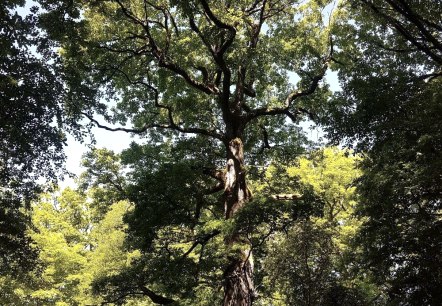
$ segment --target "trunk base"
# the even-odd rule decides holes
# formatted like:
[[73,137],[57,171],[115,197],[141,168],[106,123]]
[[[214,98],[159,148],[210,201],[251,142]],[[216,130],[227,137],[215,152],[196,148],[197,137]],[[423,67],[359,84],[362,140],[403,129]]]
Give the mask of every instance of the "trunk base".
[[225,291],[223,303],[223,306],[251,306],[255,295],[254,287],[252,277],[253,270],[253,266],[249,258],[246,261],[238,260],[233,261],[227,268],[225,272],[224,271]]

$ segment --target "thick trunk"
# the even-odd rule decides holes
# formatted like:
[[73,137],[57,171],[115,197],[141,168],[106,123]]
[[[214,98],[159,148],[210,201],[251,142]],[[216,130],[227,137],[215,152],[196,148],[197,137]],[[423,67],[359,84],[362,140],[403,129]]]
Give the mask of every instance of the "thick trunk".
[[[229,257],[229,263],[224,272],[224,295],[223,306],[245,306],[252,305],[254,295],[253,274],[253,262],[251,248],[249,242],[243,238],[240,234],[235,233],[230,237],[226,238],[226,243],[229,249],[237,250]],[[243,142],[238,137],[229,142],[227,146],[228,154],[224,193],[225,199],[225,218],[228,219],[234,217],[235,213],[249,201],[251,195],[246,183],[246,175],[244,167]]]
[[242,257],[236,260],[232,258],[230,263],[224,273],[224,295],[223,306],[247,306],[252,305],[255,292],[254,293],[253,278],[253,266],[250,253],[250,249],[241,252]]

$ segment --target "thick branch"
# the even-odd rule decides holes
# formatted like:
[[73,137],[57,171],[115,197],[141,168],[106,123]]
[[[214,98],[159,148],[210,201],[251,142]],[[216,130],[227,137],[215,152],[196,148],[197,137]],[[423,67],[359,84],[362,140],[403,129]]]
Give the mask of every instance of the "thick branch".
[[230,32],[235,33],[236,31],[234,27],[223,22],[215,16],[211,9],[210,8],[206,0],[202,0],[200,1],[205,12],[210,19],[210,20],[214,22],[216,26],[220,28],[229,30]]
[[[215,48],[210,43],[207,39],[202,33],[196,24],[194,19],[193,16],[189,16],[189,24],[191,29],[196,33],[203,43],[204,44],[216,63],[217,63],[220,69],[227,69],[226,65],[221,60],[222,64],[220,66],[220,60],[215,52],[216,52]],[[219,93],[219,91],[217,87],[218,83],[215,79],[215,83],[213,86],[212,84],[208,85],[211,89],[212,88],[215,93]],[[207,81],[206,84],[208,84],[209,79],[207,77]]]
[[[126,298],[130,296],[140,295],[144,295],[144,293],[142,292],[128,292],[124,294],[123,294],[112,300],[106,301],[101,303],[101,305],[113,304],[119,302],[120,302]],[[90,306],[92,306],[91,304]]]
[[159,62],[159,66],[167,69],[181,76],[188,84],[197,89],[207,94],[216,94],[218,91],[215,89],[195,80],[181,67],[169,59],[166,59],[165,57],[160,50],[156,48],[154,54],[158,60]]
[[233,42],[236,34],[236,29],[232,26],[225,23],[216,17],[210,8],[206,0],[201,0],[201,4],[203,8],[205,13],[209,18],[217,27],[221,29],[228,30],[229,35],[227,39],[221,43],[217,50],[214,50],[214,58],[216,63],[223,73],[223,78],[222,99],[225,104],[228,99],[230,94],[231,78],[231,72],[226,63],[224,59],[224,55]]
[[288,117],[294,122],[296,122],[298,113],[293,113],[287,108],[270,108],[264,107],[266,108],[253,109],[255,110],[250,111],[247,117],[248,121],[250,121],[258,117],[267,116],[284,115]]
[[209,175],[210,176],[221,182],[224,182],[225,175],[224,171],[211,168],[203,168],[203,174]]
[[310,85],[309,88],[303,91],[299,91],[290,93],[286,99],[285,104],[286,107],[289,107],[296,99],[310,95],[314,93],[318,86],[320,81],[322,80],[327,70],[328,66],[328,59],[325,64],[323,66],[320,73],[314,77],[313,77]]
[[430,81],[439,77],[442,77],[442,70],[441,72],[437,72],[423,75],[418,78],[422,80]]
[[169,298],[167,298],[157,294],[143,285],[139,285],[139,289],[143,292],[144,295],[150,298],[152,302],[157,304],[164,305],[168,305],[174,303],[175,301]]
[[155,124],[153,123],[149,124],[145,124],[140,128],[114,128],[107,126],[101,124],[90,115],[86,113],[82,112],[81,114],[85,116],[98,127],[110,131],[120,131],[138,134],[141,134],[152,128],[172,129],[182,133],[197,134],[208,136],[221,140],[224,137],[214,131],[207,130],[202,128],[190,127],[186,128],[176,124],[173,118],[173,110],[168,106],[159,103],[159,94],[157,89],[149,83],[140,80],[134,81],[119,67],[113,68],[118,72],[122,74],[130,84],[140,85],[144,86],[154,93],[154,101],[155,107],[166,110],[168,116],[169,124]]
[[[252,6],[250,13],[255,11],[259,12],[259,16],[257,20],[247,22],[250,28],[249,33],[250,38],[249,38],[247,55],[244,58],[238,70],[236,92],[236,98],[235,106],[237,110],[243,109],[249,111],[248,107],[245,103],[244,95],[254,98],[256,97],[256,93],[253,88],[253,84],[255,80],[255,75],[253,72],[249,72],[248,65],[247,63],[251,62],[256,50],[258,43],[262,26],[266,19],[264,15],[266,6],[267,0],[263,0],[261,4],[260,8],[256,8],[259,1],[256,1]],[[242,105],[237,105],[240,103]]]
[[217,184],[211,188],[205,191],[206,196],[207,195],[210,195],[218,192],[224,190],[225,186],[224,182],[221,182]]
[[255,0],[249,8],[244,11],[248,13],[248,14],[252,14],[259,10],[259,8],[257,8],[258,4],[259,4],[260,0]]
[[421,34],[439,50],[442,51],[442,44],[438,41],[436,37],[431,34],[426,28],[422,22],[420,16],[414,13],[414,12],[405,1],[398,1],[401,3],[401,7],[394,1],[390,0],[386,0],[394,9],[402,15],[409,21],[415,25]]
[[256,109],[250,112],[250,113],[247,117],[247,121],[250,121],[259,117],[266,116],[284,115],[289,118],[292,122],[296,122],[298,120],[298,116],[304,113],[308,115],[310,119],[315,118],[315,115],[311,112],[303,108],[299,108],[294,112],[292,112],[288,107],[286,108],[264,108]]
[[209,175],[211,177],[217,180],[218,182],[216,185],[209,189],[204,192],[207,195],[213,194],[222,190],[224,190],[225,182],[225,175],[224,171],[211,168],[204,167],[203,170],[203,174]]
[[265,126],[261,125],[260,124],[261,131],[262,129],[263,139],[263,145],[261,151],[262,152],[266,149],[271,149],[271,147],[269,143],[268,134],[267,130],[266,130]]
[[298,99],[302,97],[308,96],[314,93],[319,86],[319,82],[323,79],[328,68],[329,64],[333,57],[334,47],[332,38],[330,35],[330,51],[328,55],[324,59],[324,63],[319,73],[311,79],[310,85],[307,89],[300,91],[295,91],[289,94],[286,99],[284,103],[284,107],[274,108],[270,108],[266,107],[254,109],[248,112],[246,121],[249,121],[261,116],[269,116],[282,114],[288,116],[292,121],[296,121],[296,116],[303,113],[308,114],[310,118],[314,118],[314,115],[306,109],[300,107],[296,109],[295,115],[291,110],[293,102]]

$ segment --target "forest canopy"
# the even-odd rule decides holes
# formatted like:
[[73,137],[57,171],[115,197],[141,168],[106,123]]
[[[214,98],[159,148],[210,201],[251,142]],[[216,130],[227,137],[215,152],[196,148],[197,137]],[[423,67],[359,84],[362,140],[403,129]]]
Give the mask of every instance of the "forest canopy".
[[[430,0],[332,0],[186,0],[4,0],[0,8],[0,272],[0,303],[7,305],[437,305],[442,301],[442,220],[441,216],[442,156],[442,2]],[[63,177],[67,134],[82,142],[92,136],[92,127],[139,137],[120,153],[94,146],[82,158],[83,171],[72,188],[58,189],[57,180]],[[309,138],[302,127],[306,121],[324,130],[325,142]]]

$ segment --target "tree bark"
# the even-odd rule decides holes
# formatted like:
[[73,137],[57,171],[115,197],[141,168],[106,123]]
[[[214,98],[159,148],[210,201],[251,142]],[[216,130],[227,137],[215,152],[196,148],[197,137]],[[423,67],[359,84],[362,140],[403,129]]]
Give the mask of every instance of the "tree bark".
[[[255,293],[253,282],[253,263],[252,252],[250,244],[240,233],[233,233],[232,236],[226,238],[226,242],[229,255],[228,257],[229,263],[224,272],[224,295],[223,306],[247,306],[252,304]],[[224,203],[225,213],[225,218],[229,219],[233,217],[239,209],[246,205],[251,197],[251,193],[247,187],[244,161],[243,144],[241,138],[236,138],[226,143],[227,151],[227,165],[225,177]]]

